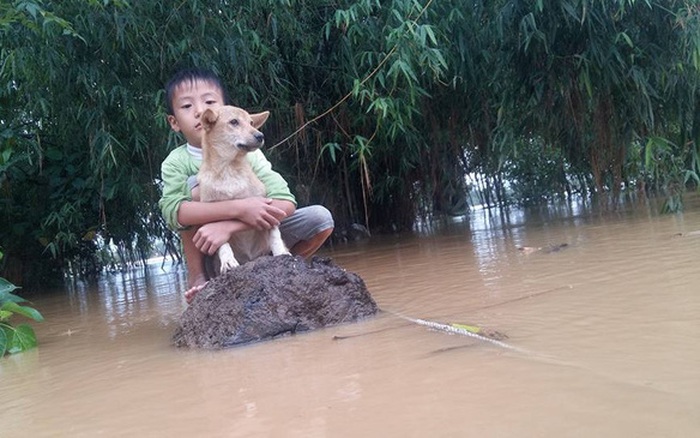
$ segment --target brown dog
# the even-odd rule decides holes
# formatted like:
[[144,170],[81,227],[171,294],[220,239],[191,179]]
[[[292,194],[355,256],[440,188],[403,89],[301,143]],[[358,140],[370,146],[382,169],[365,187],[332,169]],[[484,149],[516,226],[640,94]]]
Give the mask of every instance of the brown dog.
[[[266,196],[266,188],[253,171],[246,157],[247,153],[260,148],[264,142],[264,135],[258,130],[270,116],[268,111],[252,115],[243,109],[231,106],[222,106],[216,110],[208,109],[201,116],[202,124],[204,131],[202,141],[203,160],[198,175],[200,200],[206,202]],[[282,240],[279,229],[276,227],[268,231],[250,230],[236,233],[229,243],[221,246],[217,251],[220,264],[219,272],[222,273],[244,262],[272,252],[273,255],[290,254]]]

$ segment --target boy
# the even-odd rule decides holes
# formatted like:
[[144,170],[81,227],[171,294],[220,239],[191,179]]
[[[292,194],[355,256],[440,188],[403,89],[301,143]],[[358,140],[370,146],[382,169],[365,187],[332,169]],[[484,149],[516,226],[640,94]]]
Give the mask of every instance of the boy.
[[207,282],[204,266],[205,255],[211,255],[236,232],[253,228],[264,231],[278,225],[282,236],[291,253],[308,258],[317,251],[333,231],[334,223],[330,212],[322,206],[313,206],[297,209],[295,199],[289,190],[287,182],[277,173],[272,170],[271,165],[260,150],[247,154],[256,176],[266,185],[267,197],[211,202],[199,202],[196,177],[201,161],[202,126],[200,118],[205,109],[218,107],[227,104],[228,98],[220,79],[209,70],[189,69],[176,73],[166,85],[167,120],[172,130],[183,135],[187,143],[173,150],[164,161],[161,167],[163,190],[159,206],[168,225],[180,232],[188,273],[188,289],[185,295],[188,304]]

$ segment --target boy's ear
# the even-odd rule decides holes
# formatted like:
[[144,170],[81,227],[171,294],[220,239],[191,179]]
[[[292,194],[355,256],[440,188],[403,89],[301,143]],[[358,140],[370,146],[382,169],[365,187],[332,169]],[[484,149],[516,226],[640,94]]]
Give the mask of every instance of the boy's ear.
[[250,116],[252,120],[252,125],[255,129],[259,129],[266,121],[270,114],[269,110],[264,112],[255,114],[251,114]]
[[178,123],[177,120],[174,115],[168,115],[166,119],[172,130],[176,132],[180,132],[180,128]]
[[217,112],[212,109],[206,109],[202,114],[201,118],[203,127],[205,131],[209,131],[213,125],[218,121],[219,116],[218,112]]

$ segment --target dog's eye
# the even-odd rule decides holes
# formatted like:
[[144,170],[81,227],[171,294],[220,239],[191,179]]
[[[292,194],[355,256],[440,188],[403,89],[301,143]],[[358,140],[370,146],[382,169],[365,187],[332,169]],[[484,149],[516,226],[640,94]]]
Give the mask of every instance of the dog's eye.
[[229,123],[233,126],[237,126],[239,123],[238,119],[232,119]]

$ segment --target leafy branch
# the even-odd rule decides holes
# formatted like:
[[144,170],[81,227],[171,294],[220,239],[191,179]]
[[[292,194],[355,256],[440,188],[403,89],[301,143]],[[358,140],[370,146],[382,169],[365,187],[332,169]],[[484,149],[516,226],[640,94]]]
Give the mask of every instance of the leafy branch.
[[[29,325],[24,323],[14,326],[8,321],[17,314],[38,322],[45,320],[40,312],[32,307],[22,304],[28,302],[21,297],[11,293],[19,287],[0,277],[0,358],[4,356],[6,353],[11,354],[22,352],[28,350],[37,346],[37,339],[33,328]],[[3,255],[0,251],[0,259]]]

